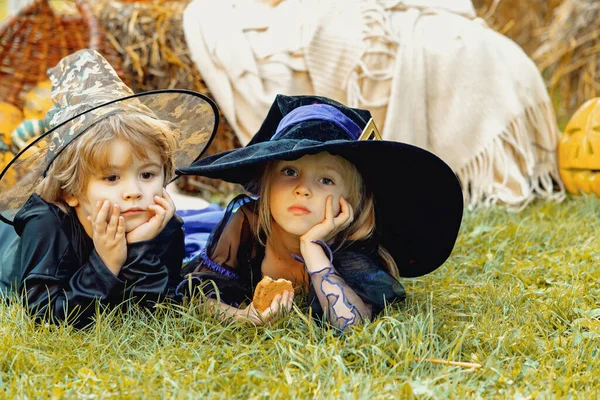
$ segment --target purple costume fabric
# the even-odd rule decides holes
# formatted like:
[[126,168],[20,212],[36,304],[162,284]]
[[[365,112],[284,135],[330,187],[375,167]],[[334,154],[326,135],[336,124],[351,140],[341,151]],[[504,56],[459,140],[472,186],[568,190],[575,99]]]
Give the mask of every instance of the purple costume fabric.
[[177,210],[176,214],[180,216],[184,222],[184,229],[185,251],[183,263],[184,265],[192,259],[201,253],[206,246],[210,234],[217,224],[223,219],[224,211],[219,205],[212,203],[208,207],[197,210]]

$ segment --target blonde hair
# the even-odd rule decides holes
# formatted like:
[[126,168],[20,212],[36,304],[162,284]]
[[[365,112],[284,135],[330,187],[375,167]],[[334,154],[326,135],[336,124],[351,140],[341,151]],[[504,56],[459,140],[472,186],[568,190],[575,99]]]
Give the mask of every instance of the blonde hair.
[[[338,243],[338,251],[347,242],[367,239],[375,233],[375,203],[373,194],[366,187],[361,175],[353,163],[340,156],[333,155],[333,161],[338,164],[338,170],[343,174],[342,178],[348,185],[348,195],[346,199],[353,209],[355,218],[352,224],[336,235],[333,242]],[[258,183],[259,193],[257,222],[255,228],[255,234],[260,243],[264,246],[272,231],[271,225],[272,219],[270,208],[269,195],[272,178],[272,171],[275,161],[266,164],[260,176]],[[389,273],[397,279],[401,278],[396,263],[388,251],[381,244],[378,248],[378,254]]]
[[105,173],[109,165],[110,151],[110,146],[115,139],[122,139],[128,142],[137,158],[148,158],[148,149],[157,152],[164,167],[165,180],[164,186],[170,181],[174,171],[174,163],[173,156],[176,140],[176,132],[168,122],[156,119],[142,113],[119,113],[107,117],[94,124],[72,142],[58,155],[49,168],[44,179],[37,185],[36,192],[46,201],[56,205],[66,212],[68,208],[65,198],[69,196],[80,197],[84,195],[90,176]]

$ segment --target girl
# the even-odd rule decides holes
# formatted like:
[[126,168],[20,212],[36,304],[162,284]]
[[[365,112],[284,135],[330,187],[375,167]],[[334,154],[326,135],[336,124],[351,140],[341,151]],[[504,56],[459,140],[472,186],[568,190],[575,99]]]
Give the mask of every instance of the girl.
[[[216,130],[216,106],[199,94],[185,91],[158,91],[134,95],[99,53],[83,49],[61,60],[57,66],[49,70],[54,106],[46,115],[51,129],[15,157],[0,176],[0,217],[5,223],[3,237],[14,228],[13,237],[1,250],[0,289],[5,292],[16,289],[23,294],[26,306],[35,316],[56,322],[70,319],[77,327],[88,324],[98,305],[114,307],[130,299],[148,307],[168,295],[179,281],[184,248],[184,239],[181,219],[174,215],[175,206],[164,188],[173,176],[174,167],[187,165],[200,155]],[[23,176],[13,183],[5,180],[14,170]]]
[[308,290],[308,301],[316,316],[325,315],[329,324],[342,329],[373,317],[388,303],[405,298],[405,292],[398,278],[421,276],[439,267],[451,253],[461,223],[463,204],[461,189],[456,176],[444,162],[427,151],[401,143],[382,141],[368,111],[350,108],[329,99],[315,96],[286,96],[278,95],[258,133],[246,147],[207,157],[177,171],[181,174],[196,174],[243,184],[248,191],[259,197],[240,196],[227,209],[223,220],[214,230],[205,250],[184,269],[191,275],[178,287],[183,294],[210,279],[216,283],[221,301],[209,300],[224,315],[259,325],[290,310],[293,292],[275,298],[269,309],[260,314],[252,305],[242,310],[239,305],[251,299],[254,288],[265,274],[273,279],[285,278],[293,282],[297,290]]

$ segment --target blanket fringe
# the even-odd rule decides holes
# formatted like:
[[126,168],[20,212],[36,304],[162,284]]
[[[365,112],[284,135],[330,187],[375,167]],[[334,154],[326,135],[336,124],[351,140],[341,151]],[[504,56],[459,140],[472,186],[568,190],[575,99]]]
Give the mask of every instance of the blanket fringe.
[[508,211],[520,211],[536,198],[541,198],[559,202],[565,198],[565,189],[559,175],[556,157],[556,150],[560,134],[554,122],[555,118],[552,104],[544,103],[526,109],[524,113],[512,120],[505,129],[488,145],[463,167],[458,170],[457,175],[462,185],[465,204],[470,210],[496,205],[505,206]]

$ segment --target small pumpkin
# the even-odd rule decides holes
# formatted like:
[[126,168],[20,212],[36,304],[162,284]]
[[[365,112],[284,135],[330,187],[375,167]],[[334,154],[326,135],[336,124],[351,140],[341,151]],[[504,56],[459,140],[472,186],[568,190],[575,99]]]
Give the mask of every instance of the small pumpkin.
[[[14,157],[14,155],[8,148],[4,146],[0,142],[0,173]],[[17,176],[16,171],[11,167],[2,178],[0,182],[0,189],[6,187],[11,187],[15,184]]]
[[46,80],[38,83],[32,90],[27,93],[25,97],[24,114],[24,119],[44,119],[47,112],[52,106],[51,91],[52,85],[50,80]]
[[593,193],[600,197],[600,98],[594,98],[584,103],[573,115],[567,125],[560,139],[558,147],[558,163],[561,178],[568,192],[573,194],[588,193]]
[[16,127],[20,124],[23,119],[23,114],[20,109],[13,105],[9,103],[5,102],[0,102],[0,140],[10,147],[12,144],[11,134]]

